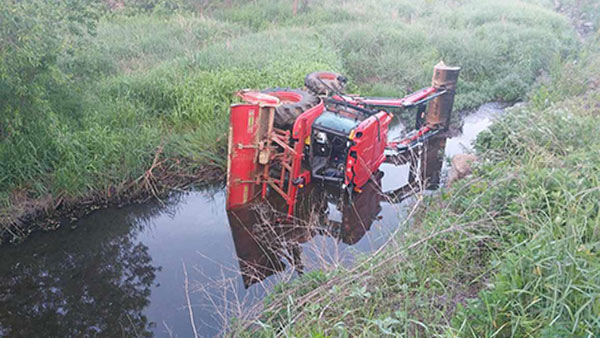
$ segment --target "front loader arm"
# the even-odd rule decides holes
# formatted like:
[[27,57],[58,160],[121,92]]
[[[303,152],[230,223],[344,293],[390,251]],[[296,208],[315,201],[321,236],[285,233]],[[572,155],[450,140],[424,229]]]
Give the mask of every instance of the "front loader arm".
[[362,106],[366,108],[374,109],[378,108],[382,109],[391,108],[399,108],[403,109],[410,108],[423,104],[447,92],[445,90],[432,87],[426,87],[401,98],[364,97],[359,96],[337,95],[332,97],[339,101],[343,101],[353,105]]

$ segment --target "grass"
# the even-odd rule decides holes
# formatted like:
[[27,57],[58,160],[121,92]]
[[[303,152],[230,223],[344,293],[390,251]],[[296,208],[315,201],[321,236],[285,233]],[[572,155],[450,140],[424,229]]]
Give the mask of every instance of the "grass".
[[[0,139],[0,222],[3,226],[18,223],[36,203],[43,200],[42,209],[50,212],[59,200],[79,201],[91,197],[120,195],[155,165],[159,153],[159,167],[167,176],[192,178],[207,167],[223,168],[229,105],[238,89],[283,86],[300,87],[305,74],[315,70],[326,69],[342,72],[350,78],[352,90],[365,94],[398,96],[429,84],[432,68],[440,59],[463,66],[456,104],[457,109],[470,108],[491,100],[522,101],[534,82],[579,46],[574,32],[566,18],[553,12],[545,2],[515,0],[499,3],[495,1],[425,2],[417,4],[407,1],[331,1],[311,2],[292,16],[291,0],[260,0],[253,2],[233,1],[231,8],[220,2],[201,10],[128,14],[110,13],[99,20],[96,35],[84,35],[68,40],[71,49],[57,60],[66,80],[41,99],[32,119],[14,122],[16,131]],[[175,180],[159,180],[167,185],[176,184]]]
[[531,101],[523,107],[512,109],[478,138],[476,146],[480,160],[472,176],[434,195],[419,200],[414,222],[383,249],[374,255],[367,256],[350,268],[314,271],[290,283],[279,285],[266,301],[262,315],[253,322],[234,322],[233,334],[257,337],[280,336],[341,337],[402,336],[487,337],[594,337],[600,332],[598,316],[600,290],[599,235],[600,161],[598,156],[600,124],[600,87],[597,81],[600,52],[597,39],[560,66],[556,65],[544,80],[530,94]]

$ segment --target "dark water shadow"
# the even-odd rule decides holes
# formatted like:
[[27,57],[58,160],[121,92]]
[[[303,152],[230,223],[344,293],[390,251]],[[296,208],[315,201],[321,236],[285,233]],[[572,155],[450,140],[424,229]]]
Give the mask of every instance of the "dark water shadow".
[[[13,247],[5,246],[0,251],[0,335],[12,337],[142,337],[151,335],[153,325],[143,312],[150,302],[151,287],[160,268],[154,265],[147,246],[135,238],[140,229],[142,221],[170,211],[168,207],[150,203],[143,208],[114,209],[111,213],[94,213],[80,223],[77,230],[64,228],[52,233],[38,233],[22,245]],[[175,206],[178,200],[169,200],[170,205]]]

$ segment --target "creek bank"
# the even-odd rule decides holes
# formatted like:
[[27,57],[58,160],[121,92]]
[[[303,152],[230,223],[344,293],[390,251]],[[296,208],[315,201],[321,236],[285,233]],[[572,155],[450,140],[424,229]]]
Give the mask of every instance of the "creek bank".
[[14,201],[12,207],[0,215],[0,245],[20,243],[35,231],[52,231],[64,226],[70,226],[79,219],[95,211],[113,206],[120,207],[130,204],[138,204],[145,203],[152,199],[160,199],[166,197],[168,193],[174,190],[187,189],[192,186],[219,184],[223,182],[224,172],[221,168],[212,166],[201,167],[190,174],[181,170],[172,170],[173,167],[166,168],[155,163],[143,175],[130,182],[125,182],[116,187],[112,185],[103,191],[95,191],[83,197],[76,198],[50,195],[37,199],[28,198],[25,193],[13,193]]

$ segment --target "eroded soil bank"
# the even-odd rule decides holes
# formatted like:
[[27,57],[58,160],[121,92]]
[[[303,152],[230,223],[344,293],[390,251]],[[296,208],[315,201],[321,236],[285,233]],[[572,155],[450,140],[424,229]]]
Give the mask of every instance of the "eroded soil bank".
[[0,246],[7,244],[17,244],[25,240],[32,233],[38,231],[52,231],[61,227],[70,226],[79,219],[97,210],[113,207],[119,207],[129,204],[135,204],[146,203],[152,199],[163,198],[173,191],[189,188],[198,182],[208,182],[204,184],[215,185],[222,181],[224,173],[221,168],[214,166],[206,166],[198,169],[191,173],[179,170],[173,164],[174,160],[161,158],[160,148],[155,155],[155,160],[152,165],[143,175],[132,181],[123,183],[117,186],[111,186],[102,191],[90,193],[85,197],[79,198],[53,197],[49,195],[43,198],[34,199],[27,197],[26,193],[14,193],[11,207],[0,213]]

